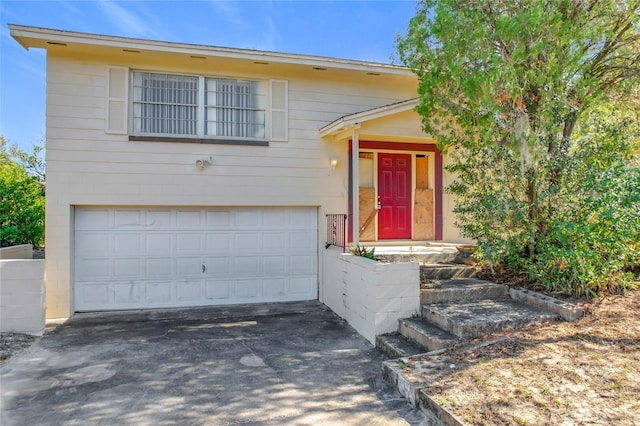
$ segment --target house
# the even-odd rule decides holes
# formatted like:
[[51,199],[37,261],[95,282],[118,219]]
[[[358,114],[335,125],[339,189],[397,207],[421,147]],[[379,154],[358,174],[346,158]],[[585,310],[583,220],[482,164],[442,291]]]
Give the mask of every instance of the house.
[[347,239],[353,243],[463,241],[454,225],[452,200],[442,190],[453,179],[443,168],[447,160],[423,131],[416,111],[417,77],[404,67],[352,60],[146,40],[10,25],[11,36],[25,48],[47,49],[46,130],[47,195],[46,200],[46,317],[67,317],[75,312],[325,299],[329,296],[322,270],[328,226],[327,214],[348,214]]

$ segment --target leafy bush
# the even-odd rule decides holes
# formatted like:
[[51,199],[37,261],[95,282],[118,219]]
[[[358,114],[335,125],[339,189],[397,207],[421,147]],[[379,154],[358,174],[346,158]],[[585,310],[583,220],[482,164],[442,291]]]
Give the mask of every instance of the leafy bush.
[[[522,178],[517,167],[508,164],[513,160],[511,152],[498,146],[491,148],[484,147],[482,154],[460,162],[449,168],[457,173],[459,178],[449,189],[460,200],[454,211],[458,214],[458,223],[464,234],[477,240],[481,257],[491,263],[503,262],[550,291],[567,294],[592,296],[603,290],[620,290],[636,288],[639,284],[636,277],[640,271],[640,168],[637,163],[637,153],[640,130],[637,123],[630,114],[620,114],[602,107],[596,109],[587,117],[578,131],[575,143],[565,157],[561,166],[565,171],[553,187],[549,186],[539,193],[540,208],[535,222],[529,218],[527,201],[513,196],[512,190]],[[491,185],[482,185],[487,181],[481,174],[491,166]],[[541,176],[545,173],[543,169],[538,172]]]

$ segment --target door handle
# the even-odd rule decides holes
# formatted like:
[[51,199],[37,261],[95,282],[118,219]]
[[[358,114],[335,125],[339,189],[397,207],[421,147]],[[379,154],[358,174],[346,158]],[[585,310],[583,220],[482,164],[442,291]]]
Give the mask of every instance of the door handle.
[[206,268],[205,264],[202,264],[202,272],[204,273],[206,272]]

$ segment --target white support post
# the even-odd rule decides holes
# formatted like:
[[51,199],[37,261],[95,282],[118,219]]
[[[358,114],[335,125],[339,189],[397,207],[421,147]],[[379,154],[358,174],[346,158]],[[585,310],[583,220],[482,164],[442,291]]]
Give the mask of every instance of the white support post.
[[357,128],[353,130],[352,141],[352,204],[353,202],[352,211],[353,246],[358,245],[359,241],[360,226],[359,225],[359,134]]

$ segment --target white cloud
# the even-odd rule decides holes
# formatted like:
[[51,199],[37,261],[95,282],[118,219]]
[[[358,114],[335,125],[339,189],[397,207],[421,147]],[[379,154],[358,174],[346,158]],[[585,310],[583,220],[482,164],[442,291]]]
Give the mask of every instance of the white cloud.
[[217,14],[234,26],[244,28],[248,26],[248,24],[244,18],[243,19],[242,13],[238,8],[234,2],[224,1],[211,0],[209,3],[213,8]]
[[111,22],[114,27],[118,29],[118,34],[126,35],[132,37],[160,39],[161,35],[148,24],[148,20],[141,18],[131,11],[111,0],[103,0],[97,3],[97,5]]

